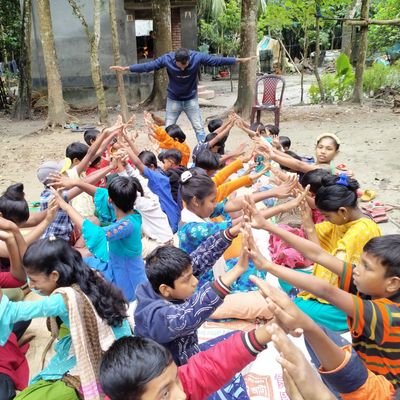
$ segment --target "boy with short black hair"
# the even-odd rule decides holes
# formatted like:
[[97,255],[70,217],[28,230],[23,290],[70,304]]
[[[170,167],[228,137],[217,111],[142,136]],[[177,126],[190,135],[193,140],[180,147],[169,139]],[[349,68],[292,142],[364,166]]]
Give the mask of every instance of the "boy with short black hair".
[[350,265],[322,250],[320,246],[308,240],[299,237],[276,226],[269,223],[261,217],[255,207],[250,207],[254,226],[265,229],[279,236],[295,249],[303,253],[306,258],[323,266],[339,276],[339,287],[334,286],[323,280],[316,277],[303,274],[272,263],[263,257],[250,239],[250,251],[253,261],[258,268],[269,271],[274,275],[323,299],[345,312],[348,316],[348,322],[352,337],[353,347],[364,362],[369,370],[377,374],[382,375],[397,388],[400,387],[399,375],[400,365],[400,358],[392,355],[400,353],[400,273],[400,235],[389,235],[372,238],[364,247],[361,257],[360,265]]
[[[177,367],[169,351],[164,347],[149,338],[131,337],[122,338],[114,342],[104,355],[100,367],[100,383],[106,395],[112,400],[138,400],[157,399],[184,400],[188,399],[197,400],[205,399],[229,382],[234,376],[255,359],[258,353],[265,349],[271,337],[264,325],[249,332],[235,332],[230,337],[211,348],[191,357],[186,365]],[[237,394],[237,398],[242,398],[241,394]]]
[[187,168],[181,165],[182,156],[180,151],[176,149],[169,149],[159,154],[158,158],[163,164],[163,168],[164,172],[169,178],[171,188],[171,192],[174,199],[179,205],[178,194],[180,183],[180,178],[183,172],[187,170]]
[[210,269],[230,245],[234,235],[239,233],[240,226],[236,226],[224,231],[218,232],[205,240],[190,256],[182,250],[173,246],[157,247],[146,259],[146,274],[149,280],[137,288],[136,294],[138,303],[134,314],[135,320],[135,334],[144,337],[149,337],[168,348],[171,352],[175,361],[179,365],[185,364],[192,355],[197,353],[201,350],[198,343],[197,330],[200,326],[214,311],[222,303],[225,296],[230,293],[229,287],[248,269],[245,237],[249,235],[244,231],[244,240],[241,254],[237,264],[229,271],[212,283],[208,282],[198,289],[198,276]]
[[91,146],[93,144],[100,133],[100,131],[96,129],[87,129],[89,130],[85,130],[84,133],[83,137],[85,142],[88,146]]

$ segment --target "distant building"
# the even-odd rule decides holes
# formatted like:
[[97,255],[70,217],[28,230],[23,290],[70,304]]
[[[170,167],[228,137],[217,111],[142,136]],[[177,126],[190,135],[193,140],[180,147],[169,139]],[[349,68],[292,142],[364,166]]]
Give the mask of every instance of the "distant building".
[[[86,36],[79,20],[73,13],[68,2],[58,2],[50,2],[56,48],[66,101],[77,106],[94,106],[96,103],[90,69],[90,54]],[[125,0],[116,2],[120,40],[121,60],[122,65],[126,65],[149,60],[152,55],[152,14],[151,1],[145,0]],[[197,49],[197,18],[196,1],[190,0],[171,0],[172,49],[183,47]],[[101,19],[100,60],[108,104],[112,105],[117,103],[117,97],[115,75],[107,67],[114,65],[108,6],[105,1]],[[40,35],[36,2],[33,2],[32,57],[32,73],[34,90],[46,89],[46,77]],[[125,75],[128,101],[134,103],[145,99],[151,90],[153,80],[152,73],[147,74],[129,74]],[[80,2],[85,17],[91,29],[92,22],[92,2]]]

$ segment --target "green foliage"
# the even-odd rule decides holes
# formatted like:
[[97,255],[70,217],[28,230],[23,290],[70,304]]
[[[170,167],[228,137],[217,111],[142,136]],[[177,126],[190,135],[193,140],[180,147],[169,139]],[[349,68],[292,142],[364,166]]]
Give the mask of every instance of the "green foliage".
[[388,86],[388,87],[397,88],[400,86],[400,62],[398,62],[392,66],[386,66],[379,63],[375,63],[364,71],[363,80],[363,89],[366,94],[374,96],[381,88]]
[[227,0],[225,3],[225,12],[220,14],[216,17],[205,19],[199,19],[199,40],[200,44],[209,44],[211,52],[222,54],[235,55],[237,53],[239,46],[240,12],[240,5],[238,0]]
[[[369,28],[368,42],[369,40],[369,50],[371,53],[378,52],[384,52],[389,48],[400,41],[400,30],[399,26],[385,26],[371,25]],[[387,20],[396,19],[400,18],[400,0],[372,0],[371,12],[374,19]]]
[[0,61],[15,59],[17,58],[19,51],[20,36],[21,24],[20,5],[18,1],[2,0],[0,8]]
[[[336,61],[336,74],[325,74],[321,76],[322,85],[323,85],[325,93],[325,101],[329,103],[333,103],[346,100],[351,96],[354,85],[354,72],[350,63],[349,59],[345,54],[341,54]],[[312,104],[316,104],[320,102],[321,98],[318,85],[314,84],[309,88],[309,96]]]

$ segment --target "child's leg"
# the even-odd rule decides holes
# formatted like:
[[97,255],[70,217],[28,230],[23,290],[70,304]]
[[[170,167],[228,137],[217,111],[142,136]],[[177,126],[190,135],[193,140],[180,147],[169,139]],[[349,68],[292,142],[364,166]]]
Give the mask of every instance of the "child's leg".
[[41,380],[29,386],[18,395],[15,398],[15,400],[60,400],[80,400],[75,390],[67,385],[61,381],[47,381]]

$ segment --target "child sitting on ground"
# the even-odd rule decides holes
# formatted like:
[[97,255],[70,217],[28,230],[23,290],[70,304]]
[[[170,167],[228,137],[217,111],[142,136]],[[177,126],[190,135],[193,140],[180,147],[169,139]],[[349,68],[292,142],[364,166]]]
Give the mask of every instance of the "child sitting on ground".
[[171,192],[173,197],[175,201],[179,204],[178,197],[178,192],[180,183],[180,178],[183,172],[188,169],[182,165],[182,156],[180,151],[176,149],[169,149],[159,154],[158,158],[163,164],[163,170],[166,176],[168,176],[171,188]]
[[[100,383],[109,400],[125,400],[130,399],[141,400],[145,399],[196,400],[201,400],[205,399],[232,379],[235,374],[239,372],[256,358],[257,354],[263,350],[271,339],[264,325],[249,332],[235,332],[228,338],[209,349],[191,357],[186,365],[177,367],[169,351],[164,347],[150,339],[137,337],[123,338],[114,343],[104,355],[100,368]],[[236,399],[243,399],[243,395],[247,396],[246,392],[236,393]]]
[[247,261],[244,249],[236,266],[212,283],[207,283],[196,291],[198,284],[198,276],[210,269],[231,243],[233,237],[238,235],[239,225],[234,228],[218,231],[206,239],[190,256],[182,250],[173,246],[157,247],[146,259],[146,274],[149,281],[140,285],[137,290],[137,307],[135,311],[135,334],[145,337],[149,337],[166,346],[171,352],[175,361],[179,365],[185,364],[190,357],[201,350],[198,343],[197,330],[201,325],[223,301],[224,297],[229,293],[229,287],[241,274],[247,270]]
[[317,277],[308,275],[271,263],[262,256],[251,240],[250,253],[254,263],[259,268],[268,272],[329,302],[345,313],[348,317],[349,328],[352,335],[354,348],[365,363],[369,370],[384,377],[396,387],[399,387],[399,376],[400,360],[392,355],[400,350],[399,342],[397,338],[400,334],[400,275],[399,271],[400,259],[400,235],[387,235],[370,239],[364,247],[360,264],[356,266],[341,260],[325,251],[318,245],[308,240],[299,237],[277,227],[258,217],[256,208],[252,207],[252,221],[260,228],[266,229],[278,235],[311,260],[323,266],[339,277],[339,288]]
[[181,152],[181,165],[187,166],[190,156],[190,148],[185,141],[186,141],[186,136],[178,125],[175,124],[165,128],[165,130],[161,127],[153,123],[150,113],[145,112],[145,121],[150,130],[149,135],[157,141],[161,149],[175,149]]

